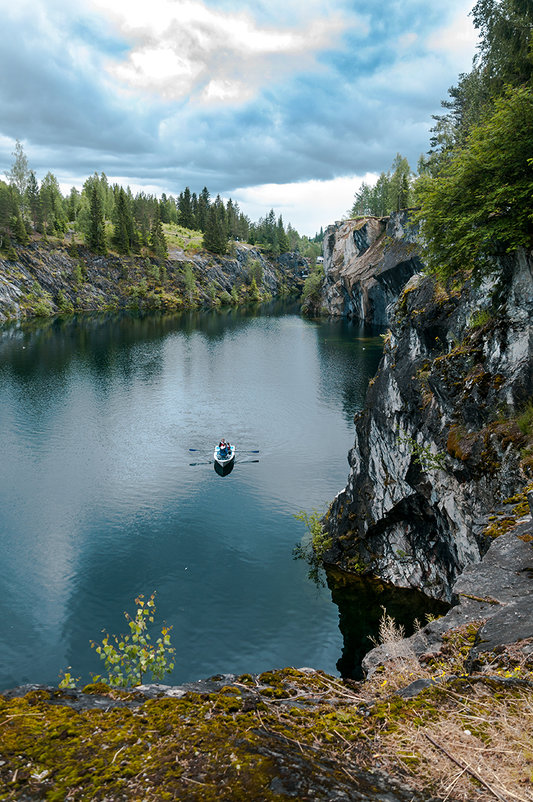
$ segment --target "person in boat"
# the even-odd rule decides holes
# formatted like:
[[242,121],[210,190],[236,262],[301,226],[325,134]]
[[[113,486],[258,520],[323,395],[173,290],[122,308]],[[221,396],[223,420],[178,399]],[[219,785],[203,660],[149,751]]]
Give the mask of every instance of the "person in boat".
[[225,438],[222,438],[219,444],[219,449],[221,457],[226,457],[228,452],[227,449],[227,445],[224,439]]

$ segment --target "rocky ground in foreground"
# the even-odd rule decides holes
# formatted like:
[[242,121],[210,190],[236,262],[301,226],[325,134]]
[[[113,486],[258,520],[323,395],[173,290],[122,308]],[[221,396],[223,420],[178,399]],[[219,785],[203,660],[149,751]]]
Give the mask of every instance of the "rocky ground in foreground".
[[477,571],[466,571],[453,588],[460,602],[445,616],[429,623],[409,640],[402,639],[393,622],[384,616],[380,646],[366,657],[367,681],[343,681],[316,670],[287,668],[258,675],[220,676],[179,687],[149,685],[130,690],[112,690],[101,684],[88,686],[83,691],[27,686],[0,695],[0,799],[27,802],[38,800],[253,800],[379,800],[385,802],[533,800],[533,623],[529,607],[533,582],[533,525],[528,515],[494,542]]

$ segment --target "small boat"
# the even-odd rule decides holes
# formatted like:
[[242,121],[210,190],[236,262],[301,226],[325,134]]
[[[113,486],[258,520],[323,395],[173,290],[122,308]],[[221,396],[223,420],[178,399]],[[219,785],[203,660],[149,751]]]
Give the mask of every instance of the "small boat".
[[230,446],[229,450],[226,449],[222,450],[219,445],[215,446],[213,458],[216,467],[216,465],[223,469],[227,468],[233,464],[235,457],[235,453],[236,449],[234,445]]

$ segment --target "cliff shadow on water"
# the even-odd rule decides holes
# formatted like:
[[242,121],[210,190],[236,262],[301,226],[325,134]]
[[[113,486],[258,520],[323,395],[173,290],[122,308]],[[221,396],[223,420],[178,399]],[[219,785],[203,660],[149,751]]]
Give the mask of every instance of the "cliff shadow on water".
[[380,622],[384,613],[393,618],[398,628],[403,628],[406,636],[411,635],[433,617],[444,615],[451,606],[446,603],[429,597],[417,590],[400,588],[375,578],[353,576],[338,570],[329,568],[326,573],[328,586],[332,595],[332,601],[337,605],[339,613],[339,627],[343,640],[342,652],[336,666],[342,677],[358,680],[363,679],[364,675],[361,665],[363,658],[377,644]]

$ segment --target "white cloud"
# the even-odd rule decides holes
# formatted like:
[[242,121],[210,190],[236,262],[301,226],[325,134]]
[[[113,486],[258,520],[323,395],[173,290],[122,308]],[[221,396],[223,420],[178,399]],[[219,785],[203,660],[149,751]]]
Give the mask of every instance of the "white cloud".
[[466,71],[470,70],[473,56],[478,39],[478,34],[472,23],[472,19],[468,14],[473,3],[469,0],[463,10],[458,10],[451,22],[446,26],[431,33],[426,42],[426,46],[430,51],[443,52],[449,56],[458,71]]
[[313,64],[317,52],[326,47],[331,47],[348,26],[348,22],[339,11],[308,20],[299,27],[260,26],[249,12],[224,13],[210,8],[200,0],[153,0],[149,4],[140,0],[116,0],[110,7],[107,0],[90,0],[93,8],[110,20],[121,35],[130,41],[131,48],[124,61],[109,61],[108,70],[115,78],[133,88],[156,94],[167,100],[178,100],[192,95],[203,102],[220,101],[242,102],[249,99],[256,90]]
[[323,228],[343,218],[353,203],[354,195],[363,181],[370,184],[377,180],[377,175],[369,173],[363,176],[346,176],[324,181],[312,180],[303,182],[284,184],[265,184],[252,187],[236,189],[232,194],[232,198],[238,202],[242,210],[254,221],[265,216],[271,208],[283,216],[285,224],[289,222],[301,234],[312,236]]

